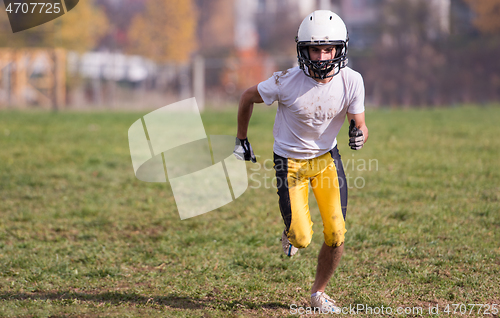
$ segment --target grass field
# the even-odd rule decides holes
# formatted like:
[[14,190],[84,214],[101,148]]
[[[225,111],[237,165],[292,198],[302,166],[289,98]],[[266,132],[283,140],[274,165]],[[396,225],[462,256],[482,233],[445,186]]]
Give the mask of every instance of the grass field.
[[[272,186],[272,129],[274,110],[257,105],[251,124],[249,138],[259,159],[259,165],[247,164],[250,180],[248,190],[233,203],[201,216],[181,221],[169,185],[145,183],[134,178],[126,134],[130,125],[146,113],[0,112],[0,317],[285,317],[290,315],[290,305],[308,306],[309,290],[314,278],[317,254],[322,243],[322,223],[312,195],[310,199],[315,233],[311,245],[291,259],[284,257],[279,240],[283,228],[275,190]],[[347,148],[347,127],[343,127],[339,139],[340,150],[351,182],[344,257],[327,291],[342,306],[366,305],[375,308],[409,308],[414,312],[395,316],[429,316],[429,307],[438,306],[439,314],[432,317],[453,317],[454,304],[500,304],[500,107],[461,107],[448,109],[402,110],[376,110],[366,112],[371,138],[361,151],[355,152]],[[235,134],[235,111],[203,113],[207,134]],[[486,307],[468,307],[463,317],[483,316]]]

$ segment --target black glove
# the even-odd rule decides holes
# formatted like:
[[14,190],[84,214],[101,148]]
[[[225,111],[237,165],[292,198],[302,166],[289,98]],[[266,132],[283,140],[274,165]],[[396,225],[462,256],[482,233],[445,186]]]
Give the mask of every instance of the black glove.
[[235,147],[233,153],[236,157],[237,159],[242,160],[251,161],[255,164],[257,162],[256,157],[253,152],[253,150],[247,138],[243,139],[236,138]]
[[364,144],[364,138],[362,130],[358,129],[356,126],[355,120],[353,118],[350,123],[349,130],[349,146],[354,150],[358,150],[362,148]]

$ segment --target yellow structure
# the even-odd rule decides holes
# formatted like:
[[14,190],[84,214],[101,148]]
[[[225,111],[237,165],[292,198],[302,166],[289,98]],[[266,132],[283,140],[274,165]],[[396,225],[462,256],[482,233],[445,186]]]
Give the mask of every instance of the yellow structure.
[[66,93],[66,50],[59,48],[26,48],[22,49],[0,48],[0,107],[8,105],[23,108],[34,105],[46,108],[60,109],[65,107]]

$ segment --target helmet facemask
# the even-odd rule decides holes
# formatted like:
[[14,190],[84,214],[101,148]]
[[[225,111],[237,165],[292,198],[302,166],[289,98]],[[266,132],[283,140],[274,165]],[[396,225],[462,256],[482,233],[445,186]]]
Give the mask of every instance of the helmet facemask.
[[[345,41],[332,41],[328,42],[324,41],[304,42],[297,42],[297,54],[299,65],[306,75],[315,79],[324,79],[332,77],[338,74],[342,68],[344,68],[347,64],[347,45],[348,39]],[[309,46],[318,46],[321,45],[335,45],[336,50],[334,59],[314,61],[310,59],[309,50]]]

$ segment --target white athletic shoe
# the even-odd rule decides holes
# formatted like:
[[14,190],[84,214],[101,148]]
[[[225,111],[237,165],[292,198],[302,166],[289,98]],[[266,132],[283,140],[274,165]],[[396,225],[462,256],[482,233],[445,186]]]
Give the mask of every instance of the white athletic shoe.
[[290,257],[296,254],[298,250],[298,248],[294,247],[289,241],[286,234],[286,230],[284,230],[282,236],[282,240],[281,238],[283,250],[286,255]]
[[323,292],[322,293],[316,296],[311,296],[311,305],[313,308],[319,308],[320,313],[331,313],[340,314],[341,312],[341,308],[335,305],[335,301]]

